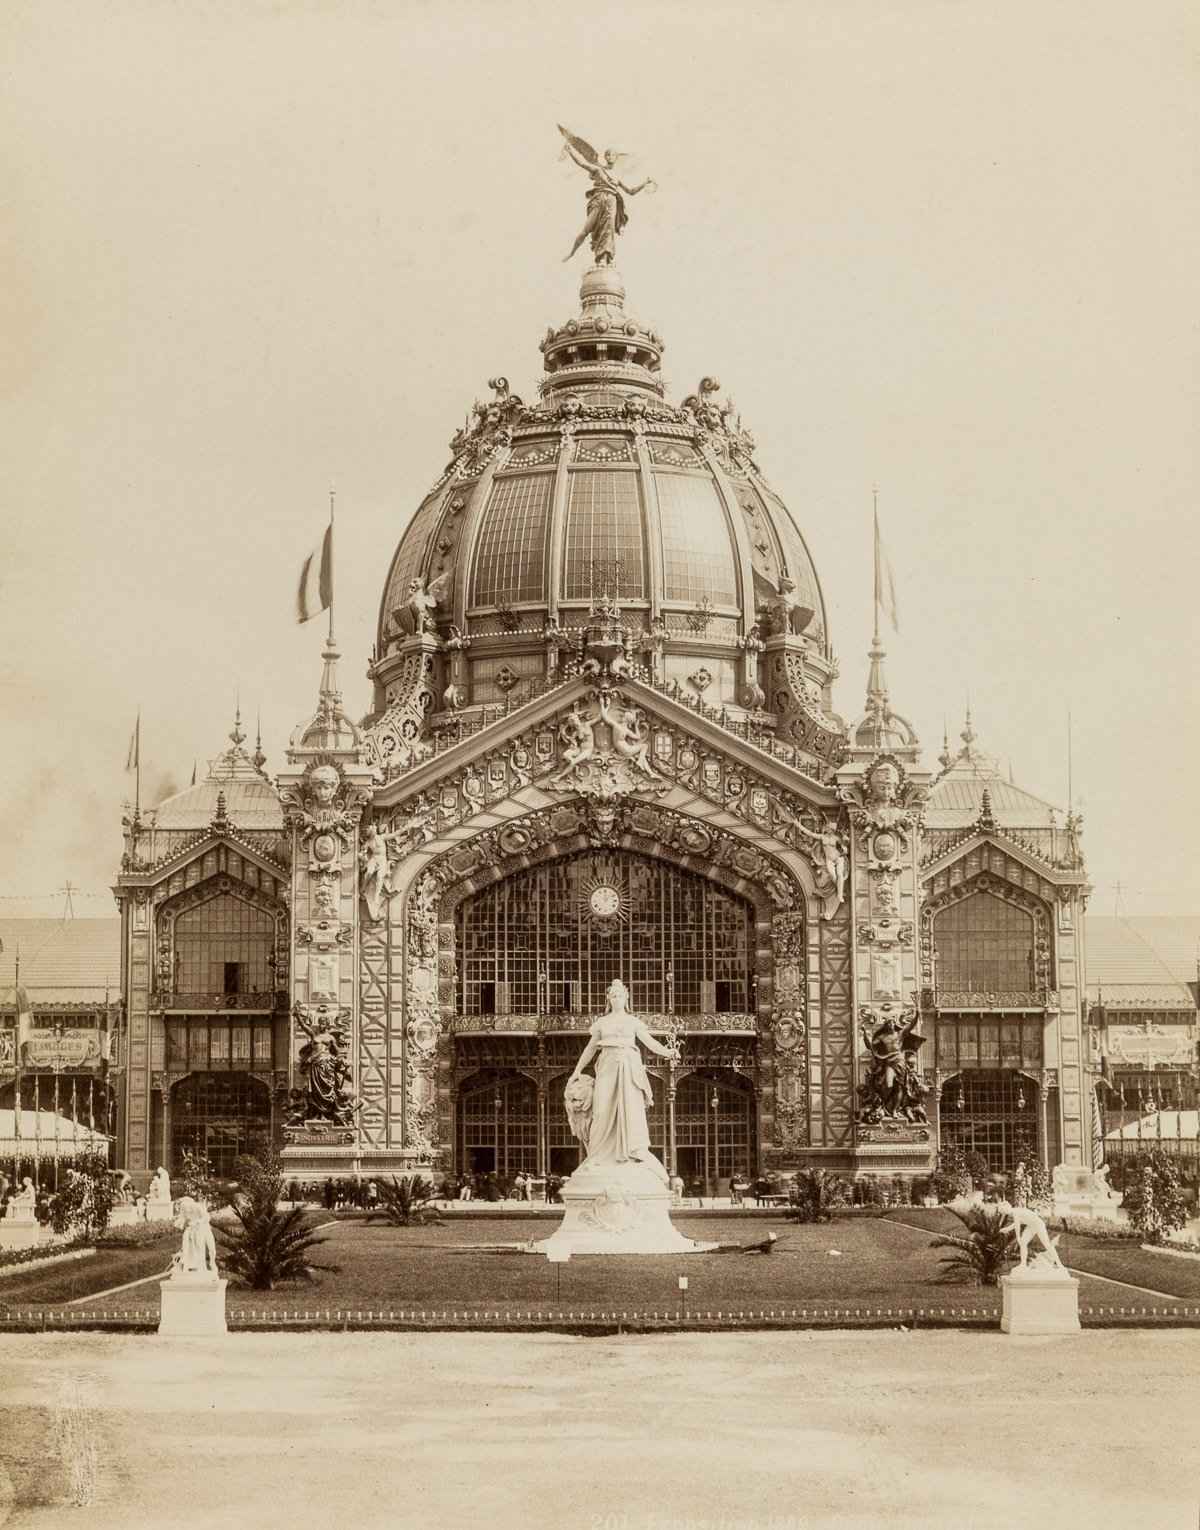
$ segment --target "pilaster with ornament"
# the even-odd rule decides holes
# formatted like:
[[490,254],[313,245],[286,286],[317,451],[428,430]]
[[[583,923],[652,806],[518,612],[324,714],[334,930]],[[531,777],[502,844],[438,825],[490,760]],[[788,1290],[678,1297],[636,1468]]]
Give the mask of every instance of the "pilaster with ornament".
[[[906,749],[903,754],[875,750],[854,753],[838,773],[838,795],[847,807],[851,829],[849,906],[852,910],[853,990],[856,1016],[868,1011],[881,1021],[896,1020],[922,1004],[922,982],[917,953],[917,931],[921,902],[919,866],[921,828],[929,778],[916,761],[916,749]],[[870,1061],[861,1033],[854,1038],[856,1089]],[[863,1126],[856,1130],[856,1140],[877,1137],[878,1132]]]
[[[290,964],[291,1033],[289,1083],[293,1096],[302,1083],[299,1056],[308,1031],[327,1019],[344,1028],[346,1050],[356,1076],[360,1004],[357,957],[359,824],[372,790],[372,772],[362,762],[358,749],[330,751],[299,749],[289,750],[289,767],[280,773],[278,787],[286,825],[292,836],[292,958]],[[287,1135],[298,1143],[304,1140],[304,1128],[293,1126]],[[355,1129],[343,1127],[336,1134],[353,1139]]]

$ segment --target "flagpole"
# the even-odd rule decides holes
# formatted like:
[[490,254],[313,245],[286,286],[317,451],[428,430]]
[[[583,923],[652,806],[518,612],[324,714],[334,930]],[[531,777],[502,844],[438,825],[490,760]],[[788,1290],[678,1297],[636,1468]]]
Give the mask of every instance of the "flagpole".
[[14,1111],[15,1177],[18,1189],[20,1186],[21,1146],[21,1119],[22,1115],[21,1096],[21,1038],[22,1018],[20,988],[20,944],[19,939],[16,945],[15,970],[16,1021],[14,1063]]
[[334,583],[333,560],[334,553],[333,542],[333,532],[335,517],[335,491],[331,488],[329,497],[330,501],[330,598],[328,628],[328,641],[331,646],[334,641]]
[[880,538],[878,518],[878,489],[874,486],[873,491],[874,562],[874,640],[877,645],[880,638],[880,623],[879,619],[881,599]]

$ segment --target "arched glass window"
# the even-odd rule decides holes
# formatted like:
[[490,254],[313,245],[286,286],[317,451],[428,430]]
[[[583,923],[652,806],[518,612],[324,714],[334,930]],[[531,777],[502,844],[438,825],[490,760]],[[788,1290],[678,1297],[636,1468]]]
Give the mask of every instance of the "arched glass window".
[[270,961],[274,944],[274,919],[270,913],[230,894],[219,894],[178,915],[175,922],[176,990],[181,993],[216,994],[263,993],[273,990],[274,978]]
[[978,892],[934,915],[937,986],[939,993],[958,991],[982,993],[1032,992],[1035,988],[1034,921],[1029,913],[990,893]]
[[631,1007],[638,1013],[748,1013],[753,1007],[754,920],[752,906],[703,877],[657,860],[627,852],[585,852],[516,874],[467,899],[458,911],[458,1013],[463,1014],[602,1013],[609,984],[618,976],[631,988]]

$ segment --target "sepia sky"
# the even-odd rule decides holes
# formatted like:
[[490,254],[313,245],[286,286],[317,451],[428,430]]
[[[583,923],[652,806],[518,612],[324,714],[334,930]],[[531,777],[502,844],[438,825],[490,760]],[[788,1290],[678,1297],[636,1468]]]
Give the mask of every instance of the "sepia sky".
[[586,255],[561,263],[583,218],[584,177],[559,157],[558,120],[596,144],[634,152],[661,189],[634,199],[618,256],[632,311],[663,332],[673,397],[715,373],[760,441],[758,459],[808,536],[829,604],[843,715],[861,710],[871,626],[871,486],[896,574],[901,632],[887,635],[892,704],[915,723],[933,763],[947,718],[955,745],[968,692],[980,741],[1032,792],[1066,803],[1068,711],[1095,912],[1159,913],[1200,911],[1196,794],[1197,328],[1200,210],[1197,11],[1183,2],[924,0],[553,5],[264,0],[9,0],[0,13],[0,162],[3,166],[3,555],[0,567],[0,912],[53,914],[69,877],[78,914],[111,914],[129,733],[142,707],[143,805],[181,786],[224,746],[237,692],[251,729],[259,710],[271,769],[315,698],[323,624],[292,621],[294,580],[338,490],[337,627],[350,710],[367,709],[366,664],[388,561],[408,518],[447,460],[449,437],[495,373],[532,398],[543,330],[573,312]]

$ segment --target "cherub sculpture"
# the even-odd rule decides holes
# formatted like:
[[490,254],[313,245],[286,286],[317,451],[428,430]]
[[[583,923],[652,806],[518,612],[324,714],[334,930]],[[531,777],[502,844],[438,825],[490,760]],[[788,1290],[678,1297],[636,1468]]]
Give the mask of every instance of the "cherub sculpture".
[[629,220],[623,196],[657,188],[654,180],[646,179],[635,185],[620,180],[619,162],[630,157],[609,149],[602,156],[586,141],[558,125],[564,139],[564,151],[589,177],[592,183],[587,195],[587,218],[566,259],[570,260],[585,241],[590,239],[593,258],[597,266],[611,265],[614,261],[616,236],[622,232]]

